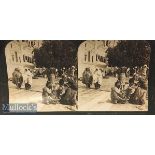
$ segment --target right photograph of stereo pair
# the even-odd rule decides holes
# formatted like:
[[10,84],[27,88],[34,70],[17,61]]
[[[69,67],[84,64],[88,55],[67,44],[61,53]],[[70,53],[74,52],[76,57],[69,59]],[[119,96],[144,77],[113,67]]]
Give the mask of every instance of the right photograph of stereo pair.
[[149,64],[151,49],[149,43],[146,41],[118,40],[89,40],[81,43],[78,49],[78,106],[80,111],[148,111],[148,84]]

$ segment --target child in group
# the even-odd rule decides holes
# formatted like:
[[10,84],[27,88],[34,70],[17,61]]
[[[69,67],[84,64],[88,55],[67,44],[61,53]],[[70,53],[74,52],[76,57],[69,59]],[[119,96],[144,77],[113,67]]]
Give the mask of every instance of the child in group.
[[120,90],[123,92],[125,89],[125,78],[123,74],[122,74],[118,76],[118,80],[116,81],[120,82]]
[[130,79],[129,80],[129,85],[127,89],[126,90],[126,97],[129,101],[131,97],[134,93],[136,88],[135,82],[134,84],[134,79],[132,78]]
[[61,99],[61,97],[65,92],[64,84],[64,80],[62,79],[60,79],[59,82],[59,86],[57,90],[57,95],[58,99]]

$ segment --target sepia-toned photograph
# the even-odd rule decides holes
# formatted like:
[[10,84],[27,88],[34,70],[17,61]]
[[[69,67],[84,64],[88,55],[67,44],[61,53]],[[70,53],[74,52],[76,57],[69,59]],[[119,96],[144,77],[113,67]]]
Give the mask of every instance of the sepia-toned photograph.
[[73,155],[130,155],[134,154],[139,155],[151,155],[155,152],[153,139],[155,139],[155,96],[155,1],[121,0],[43,0],[37,1],[33,0],[1,0],[0,3],[0,72],[0,133],[2,133],[0,137],[1,155]]
[[149,63],[151,50],[149,42],[143,40],[139,41],[125,40],[66,40],[16,40],[12,41],[9,41],[5,49],[8,78],[9,96],[9,108],[10,112],[26,111],[31,112],[43,112],[76,111],[148,111],[148,85]]
[[78,99],[79,107],[81,111],[148,111],[148,84],[149,62],[151,49],[149,43],[146,41],[116,40],[90,40],[82,42],[78,49]]
[[33,113],[33,110],[37,112],[64,111],[69,111],[78,110],[78,102],[77,104],[78,96],[78,88],[77,84],[78,78],[78,68],[77,51],[80,41],[58,41],[27,40],[16,40],[8,43],[5,50],[6,59],[8,76],[9,90],[9,104],[11,105],[9,108],[10,112],[18,111],[19,105],[22,109],[24,104],[27,108],[31,108]]

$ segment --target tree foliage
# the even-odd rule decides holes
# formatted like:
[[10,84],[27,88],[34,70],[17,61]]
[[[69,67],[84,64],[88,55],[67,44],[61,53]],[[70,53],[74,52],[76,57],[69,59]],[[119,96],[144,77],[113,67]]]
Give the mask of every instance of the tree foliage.
[[73,65],[77,65],[77,53],[79,44],[83,41],[78,40],[80,41],[59,40],[54,40],[56,41],[43,41],[43,42],[42,46],[38,49],[34,49],[34,56],[35,62],[37,67],[53,67],[60,68],[65,67],[67,68],[72,66]]
[[116,47],[108,49],[108,55],[107,53],[108,61],[110,66],[116,66],[123,67],[121,66],[131,67],[138,66],[142,66],[146,64],[148,65],[149,63],[151,49],[148,42],[147,41],[139,40],[141,41],[135,40],[131,40],[125,41],[125,40],[123,41],[119,41]]

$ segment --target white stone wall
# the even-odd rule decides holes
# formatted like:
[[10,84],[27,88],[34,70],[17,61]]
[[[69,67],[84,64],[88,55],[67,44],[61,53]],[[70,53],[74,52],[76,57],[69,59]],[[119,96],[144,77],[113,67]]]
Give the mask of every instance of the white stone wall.
[[40,41],[34,41],[18,40],[20,41],[17,40],[9,42],[7,46],[6,47],[5,51],[7,67],[8,74],[8,78],[11,78],[12,76],[12,74],[15,68],[20,68],[22,72],[23,72],[25,68],[34,68],[33,58],[33,54],[32,52],[34,48],[38,48],[40,47],[42,42]]
[[84,42],[79,46],[78,51],[78,77],[81,78],[82,76],[83,71],[88,67],[90,68],[92,72],[94,72],[96,68],[102,68],[102,69],[106,68],[107,64],[107,54],[106,52],[109,47],[114,47],[116,46],[118,41],[110,41],[106,40],[100,41],[102,40],[98,40],[92,41],[94,40],[89,40]]

